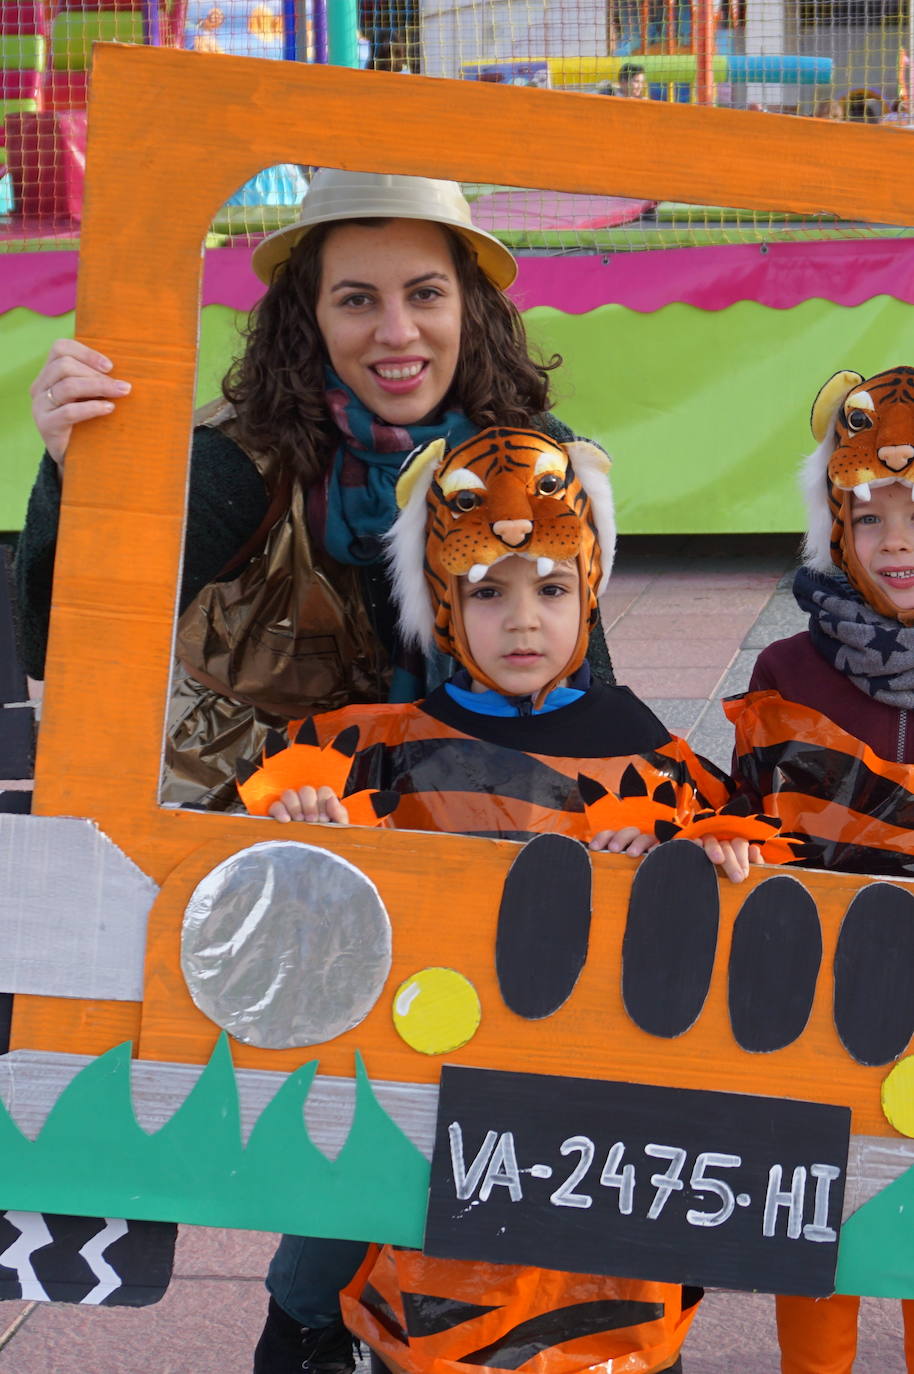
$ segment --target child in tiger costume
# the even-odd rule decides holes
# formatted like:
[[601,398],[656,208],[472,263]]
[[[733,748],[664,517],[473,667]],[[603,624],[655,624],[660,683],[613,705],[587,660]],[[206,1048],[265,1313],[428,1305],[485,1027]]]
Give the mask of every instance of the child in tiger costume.
[[[914,368],[901,365],[866,379],[856,372],[839,372],[821,389],[812,410],[812,428],[819,445],[806,462],[803,479],[809,517],[802,562],[794,580],[795,599],[809,615],[809,630],[771,645],[758,656],[747,694],[724,705],[736,731],[735,776],[752,804],[782,819],[784,830],[803,839],[799,862],[817,868],[914,878]],[[779,1296],[776,1308],[783,1374],[850,1374],[856,1353],[859,1298],[841,1295],[825,1300]],[[914,1374],[914,1302],[904,1301],[905,1367]]]
[[[398,518],[390,536],[394,585],[403,633],[426,647],[433,641],[462,665],[454,678],[419,704],[348,707],[290,728],[292,744],[271,754],[239,786],[247,809],[279,819],[340,822],[375,789],[400,796],[396,811],[384,822],[405,828],[517,839],[552,830],[590,841],[591,847],[639,855],[657,842],[642,826],[625,824],[624,808],[596,835],[578,788],[579,773],[618,793],[623,772],[643,781],[641,802],[660,791],[655,809],[682,826],[728,800],[722,778],[667,729],[628,689],[592,683],[585,657],[587,639],[612,562],[615,534],[607,456],[590,443],[557,444],[537,432],[491,429],[449,453],[441,440],[412,456],[397,482]],[[342,1297],[345,1323],[394,1369],[415,1374],[445,1374],[465,1363],[569,1374],[588,1369],[637,1374],[681,1369],[679,1353],[701,1293],[677,1285],[513,1266],[445,1261],[394,1247],[373,1248]],[[704,847],[735,881],[745,876],[753,850],[743,817],[722,818]],[[319,782],[319,755],[352,724],[360,733],[345,784]]]

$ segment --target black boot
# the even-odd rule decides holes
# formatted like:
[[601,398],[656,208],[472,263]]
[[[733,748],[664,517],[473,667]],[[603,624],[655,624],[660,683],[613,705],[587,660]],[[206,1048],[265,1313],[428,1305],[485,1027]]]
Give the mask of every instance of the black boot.
[[304,1327],[278,1305],[271,1296],[266,1321],[254,1354],[253,1374],[301,1374],[302,1370],[314,1374],[353,1374],[355,1367],[354,1344],[352,1337],[340,1321],[326,1327],[310,1328]]

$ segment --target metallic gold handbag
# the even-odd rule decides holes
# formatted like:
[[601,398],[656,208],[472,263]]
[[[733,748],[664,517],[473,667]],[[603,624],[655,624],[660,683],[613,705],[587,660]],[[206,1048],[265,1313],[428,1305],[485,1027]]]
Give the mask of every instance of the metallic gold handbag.
[[[258,756],[268,728],[283,728],[288,719],[357,702],[385,700],[387,683],[384,654],[373,633],[363,601],[358,570],[323,557],[318,565],[307,533],[304,492],[299,482],[279,472],[275,457],[246,451],[272,493],[270,507],[258,531],[222,572],[241,565],[236,577],[206,584],[179,619],[160,800],[167,805],[194,802],[219,810],[232,809],[238,800],[234,785],[235,760]],[[234,439],[232,415],[224,406],[209,420]]]

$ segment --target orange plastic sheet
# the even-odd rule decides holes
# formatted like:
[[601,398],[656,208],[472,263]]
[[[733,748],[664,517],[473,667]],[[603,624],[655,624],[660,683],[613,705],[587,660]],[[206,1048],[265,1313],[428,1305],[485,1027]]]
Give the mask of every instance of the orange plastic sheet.
[[[651,752],[603,759],[537,753],[468,735],[417,706],[386,705],[350,707],[291,724],[287,748],[270,752],[272,736],[259,768],[238,785],[242,799],[250,813],[264,816],[287,788],[327,786],[362,813],[371,799],[394,794],[385,809],[394,828],[519,838],[550,830],[587,841],[602,826],[589,810],[581,811],[576,780],[581,770],[607,788],[610,796],[622,788],[624,774],[630,770],[646,794],[666,786],[677,796],[676,806],[657,808],[676,816],[681,825],[708,807],[723,806],[729,795],[725,780],[677,737]],[[622,802],[612,824],[638,824],[638,813],[625,810],[636,803]],[[480,785],[479,779],[499,779],[498,788]],[[340,752],[341,745],[348,748],[352,761]],[[366,823],[364,819],[349,812],[355,823]]]
[[467,1365],[511,1369],[523,1367],[530,1374],[575,1374],[584,1370],[608,1374],[653,1374],[671,1367],[688,1332],[698,1302],[684,1309],[683,1302],[698,1298],[699,1292],[674,1285],[611,1277],[575,1274],[533,1267],[434,1259],[419,1252],[386,1246],[372,1251],[341,1297],[347,1327],[399,1374],[463,1374]]
[[723,708],[735,728],[739,778],[757,805],[782,820],[784,834],[794,833],[804,838],[795,862],[808,866],[854,873],[874,873],[914,878],[914,767],[881,759],[868,746],[813,709],[785,700],[774,690],[746,694],[725,703]]

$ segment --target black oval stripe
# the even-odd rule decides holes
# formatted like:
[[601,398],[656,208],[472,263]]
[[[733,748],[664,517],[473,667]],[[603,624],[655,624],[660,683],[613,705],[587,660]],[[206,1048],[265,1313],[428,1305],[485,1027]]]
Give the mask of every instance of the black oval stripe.
[[569,998],[587,958],[591,914],[591,868],[589,852],[583,845],[565,835],[542,834],[529,841],[512,864],[504,886],[499,914],[495,955],[497,976],[503,999],[510,1010],[527,1019],[541,1019],[554,1013]]
[[699,1016],[708,993],[717,944],[719,920],[719,896],[715,869],[700,847],[688,841],[673,841],[661,845],[643,859],[632,883],[622,955],[622,987],[624,1004],[631,1018],[643,1031],[669,1039],[685,1032]]
[[763,881],[746,899],[734,924],[729,965],[729,1012],[734,1038],[743,1050],[758,1053],[770,1052],[792,1044],[803,1032],[810,1016],[822,955],[821,929],[815,901],[801,883],[792,877],[778,876]]
[[845,915],[837,943],[834,966],[834,1018],[839,1037],[851,1056],[861,1064],[872,1066],[890,1063],[902,1053],[914,1033],[914,894],[889,883],[874,883],[858,892]]

